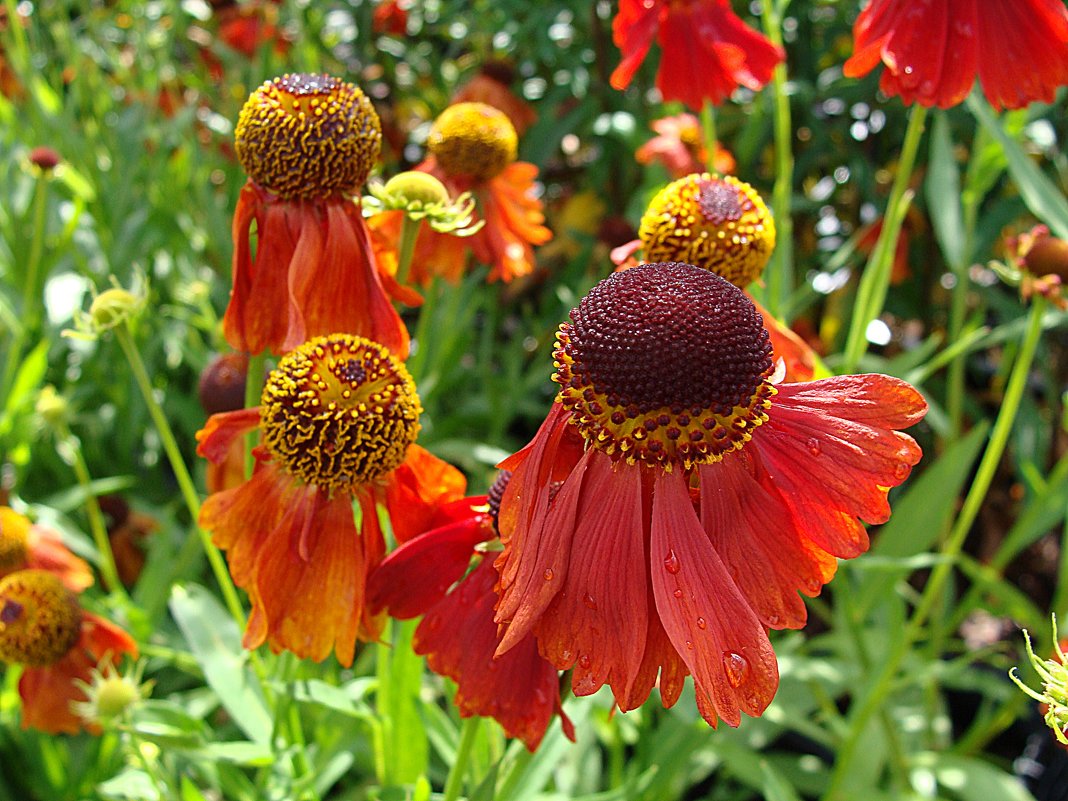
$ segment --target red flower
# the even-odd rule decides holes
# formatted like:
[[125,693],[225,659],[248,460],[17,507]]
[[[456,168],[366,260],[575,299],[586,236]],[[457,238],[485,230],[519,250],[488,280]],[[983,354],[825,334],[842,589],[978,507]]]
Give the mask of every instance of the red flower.
[[757,91],[770,80],[775,66],[784,59],[784,52],[761,34],[750,28],[732,12],[729,0],[620,0],[619,10],[613,22],[613,38],[624,57],[609,79],[615,89],[625,88],[645,58],[655,36],[661,48],[661,60],[655,83],[665,100],[679,100],[694,109],[700,108],[706,99],[718,105],[740,85]]
[[[368,580],[368,603],[374,611],[386,609],[394,618],[405,619],[426,614],[415,633],[413,644],[416,653],[426,655],[430,669],[457,682],[456,703],[463,718],[475,715],[494,717],[510,737],[520,738],[532,752],[538,747],[555,712],[560,714],[565,733],[574,740],[573,727],[561,710],[557,670],[539,655],[534,637],[527,636],[505,655],[494,656],[500,641],[494,618],[496,573],[491,560],[475,549],[479,544],[496,538],[492,509],[485,511],[486,496],[467,498],[442,508],[432,529],[406,543],[390,554]],[[467,573],[474,556],[475,568]]]
[[[677,179],[692,173],[701,173],[706,169],[707,151],[702,139],[702,132],[697,118],[693,114],[686,113],[675,116],[669,116],[654,121],[650,124],[657,136],[640,146],[634,156],[639,163],[648,164],[656,161],[662,164],[672,178]],[[713,167],[718,173],[731,174],[736,170],[736,163],[732,154],[717,142]]]
[[978,75],[984,93],[994,108],[1021,108],[1036,100],[1051,101],[1058,86],[1068,83],[1068,12],[1061,0],[929,0],[923,3],[894,0],[872,0],[858,17],[854,26],[854,54],[844,63],[845,76],[862,77],[881,63],[885,66],[879,86],[886,95],[899,95],[904,103],[947,108],[959,104],[968,95]]
[[[452,198],[470,191],[477,203],[476,218],[486,222],[477,233],[462,238],[435,232],[423,225],[419,231],[410,273],[412,284],[426,284],[434,274],[455,282],[462,276],[468,251],[473,253],[477,261],[491,267],[488,279],[508,281],[533,271],[534,263],[533,247],[547,242],[553,235],[543,224],[542,204],[533,191],[538,167],[529,163],[516,161],[517,135],[508,118],[502,111],[482,103],[460,103],[448,107],[435,122],[428,140],[429,158],[414,169],[434,175],[443,183]],[[377,233],[395,249],[399,238],[401,215],[388,213],[377,215],[371,223]]]
[[888,518],[887,489],[903,482],[921,454],[913,439],[897,431],[920,420],[927,409],[922,397],[904,381],[879,375],[837,377],[803,384],[772,385],[768,338],[759,316],[741,291],[715,274],[685,264],[653,264],[617,272],[594,287],[557,334],[557,401],[532,442],[500,466],[514,472],[501,507],[500,599],[495,619],[504,627],[501,654],[533,632],[543,655],[558,669],[571,669],[574,692],[584,696],[609,683],[622,710],[635,708],[647,698],[659,672],[660,694],[666,707],[677,701],[686,673],[694,675],[699,712],[713,726],[718,717],[735,727],[742,713],[761,715],[778,688],[777,664],[765,629],[801,627],[807,615],[797,591],[815,596],[836,570],[836,557],[851,558],[868,548],[867,533],[858,518],[877,524]]
[[381,0],[375,8],[372,15],[372,28],[375,33],[384,34],[400,37],[406,35],[409,11],[411,0]]
[[[369,234],[355,198],[377,158],[381,139],[378,116],[359,88],[326,75],[284,75],[261,86],[244,105],[236,130],[236,152],[250,178],[239,197],[234,219],[233,290],[223,321],[226,339],[235,350],[257,353],[265,349],[278,353],[290,350],[309,338],[342,330],[378,341],[403,358],[408,352],[408,333],[385,292],[376,266]],[[256,241],[252,246],[253,223]]]
[[59,576],[46,570],[19,570],[0,580],[0,660],[25,666],[19,681],[19,693],[22,700],[22,728],[31,727],[49,733],[75,733],[84,728],[99,732],[96,727],[86,725],[73,711],[71,704],[86,700],[86,695],[77,682],[91,682],[91,670],[114,664],[123,652],[137,657],[137,645],[125,631],[97,616],[81,609],[74,593],[64,585]]
[[[253,609],[244,636],[245,647],[254,649],[266,641],[274,651],[289,650],[303,658],[323,661],[333,649],[342,665],[351,665],[357,636],[375,639],[381,626],[364,606],[365,577],[384,556],[385,544],[378,517],[379,506],[388,512],[397,541],[403,542],[425,530],[437,504],[462,497],[465,481],[460,473],[413,443],[418,430],[419,401],[407,370],[380,345],[354,336],[338,334],[313,340],[283,357],[264,388],[261,407],[214,415],[198,436],[198,452],[213,462],[225,459],[234,438],[259,425],[264,444],[256,449],[257,469],[244,485],[212,494],[202,507],[200,524],[213,532],[213,541],[228,552],[230,569],[236,583],[248,592]],[[359,527],[353,519],[353,504],[361,510]]]

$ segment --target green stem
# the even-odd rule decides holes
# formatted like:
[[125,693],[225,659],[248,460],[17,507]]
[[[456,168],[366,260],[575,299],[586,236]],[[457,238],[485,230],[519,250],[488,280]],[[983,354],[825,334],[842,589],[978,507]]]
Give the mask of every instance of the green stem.
[[435,308],[442,290],[441,284],[442,280],[436,277],[432,277],[424,292],[424,302],[421,307],[415,337],[417,348],[408,361],[407,367],[417,386],[426,379],[425,371],[427,366],[430,349],[429,338],[435,315]]
[[238,595],[220,551],[213,545],[207,532],[197,524],[200,512],[200,499],[183,458],[172,429],[162,409],[155,398],[150,380],[143,362],[132,338],[128,320],[114,329],[155,425],[182,495],[229,611],[241,629],[245,627],[245,615]]
[[476,740],[482,718],[477,716],[473,716],[464,720],[455,760],[450,769],[445,786],[442,801],[457,801],[462,787],[475,740]]
[[[765,300],[768,310],[776,316],[781,314],[793,290],[793,225],[791,209],[794,163],[792,148],[792,119],[789,98],[786,90],[787,74],[785,62],[780,62],[774,69],[772,77],[772,89],[774,105],[774,131],[776,176],[773,190],[772,209],[777,231],[775,250],[765,276],[766,287]],[[779,3],[768,1],[763,18],[763,25],[767,36],[778,48],[783,48],[782,27],[782,9]]]
[[1008,382],[1002,404],[985,451],[956,521],[940,551],[943,558],[935,565],[909,622],[886,657],[883,666],[871,689],[859,704],[851,717],[849,731],[843,739],[829,786],[823,798],[827,801],[845,801],[843,783],[848,776],[862,742],[861,734],[872,716],[882,708],[882,703],[893,687],[897,673],[911,646],[918,638],[928,616],[941,596],[956,559],[984,501],[1004,452],[1015,420],[1041,335],[1045,301],[1037,296],[1032,305],[1026,333]]
[[[252,408],[259,405],[266,371],[266,350],[256,355],[250,355],[246,372],[244,408]],[[251,477],[254,467],[254,459],[252,451],[256,444],[259,430],[254,430],[246,436],[245,461],[245,477]]]
[[867,327],[882,311],[888,290],[893,259],[901,227],[912,196],[908,186],[924,129],[927,108],[917,104],[912,108],[899,162],[883,219],[883,227],[875,247],[860,280],[843,358],[844,373],[853,373],[867,350]]
[[715,167],[717,145],[718,141],[717,137],[714,107],[710,100],[705,99],[701,111],[701,125],[703,141],[706,153],[706,166],[709,173],[719,174]]
[[402,219],[398,248],[398,264],[396,278],[397,283],[402,285],[407,282],[409,272],[416,245],[417,237],[422,221],[412,219],[406,212]]
[[107,531],[105,520],[97,498],[92,488],[92,478],[78,440],[65,424],[57,424],[57,432],[61,448],[67,452],[78,483],[85,496],[85,509],[91,534],[99,556],[99,569],[110,593],[129,601],[125,588],[120,579]]

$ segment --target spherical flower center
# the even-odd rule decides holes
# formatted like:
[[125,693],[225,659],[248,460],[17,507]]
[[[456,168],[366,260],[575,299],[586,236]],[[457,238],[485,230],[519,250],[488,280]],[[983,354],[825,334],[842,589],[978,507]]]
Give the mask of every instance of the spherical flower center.
[[261,429],[266,449],[289,473],[301,480],[331,490],[349,491],[362,484],[375,481],[402,463],[419,430],[419,416],[422,410],[413,381],[402,363],[391,355],[385,347],[363,338],[342,333],[313,339],[284,356],[270,375],[261,397]]
[[498,175],[517,158],[518,139],[514,126],[504,113],[484,103],[467,102],[450,105],[437,118],[428,137],[427,147],[443,170],[451,176],[487,180]]
[[50,571],[34,570],[18,570],[0,580],[0,661],[42,667],[56,663],[73,648],[79,636],[81,623],[81,611],[75,595],[63,585],[60,579]]
[[689,263],[720,275],[741,288],[759,277],[771,256],[775,242],[774,223],[764,202],[752,187],[732,176],[716,177],[706,173],[689,175],[668,185],[653,198],[640,222],[639,237],[643,245],[645,259],[649,261],[673,261]]
[[498,522],[501,504],[506,490],[512,476],[512,472],[508,470],[500,470],[497,475],[493,483],[489,488],[487,494],[487,501],[489,513],[492,519],[495,531],[498,526]]
[[3,506],[0,510],[0,575],[5,575],[26,566],[29,553],[28,545],[29,521],[9,508]]
[[251,94],[240,114],[235,134],[235,146],[238,157],[250,179],[260,186],[286,199],[321,199],[339,195],[350,196],[358,193],[378,159],[381,145],[381,123],[370,101],[357,86],[328,75],[286,74],[264,84]]
[[571,313],[571,322],[561,325],[555,357],[560,402],[572,412],[572,420],[588,443],[619,459],[667,468],[713,462],[745,444],[766,418],[775,391],[767,379],[772,367],[768,335],[751,301],[736,287],[714,274],[685,263],[645,264],[614,274],[594,287]]

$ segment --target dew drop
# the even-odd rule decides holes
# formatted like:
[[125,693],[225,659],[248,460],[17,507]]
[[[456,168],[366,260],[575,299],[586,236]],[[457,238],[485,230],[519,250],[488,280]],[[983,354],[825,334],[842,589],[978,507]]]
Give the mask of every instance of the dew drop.
[[819,456],[822,450],[821,445],[818,439],[814,437],[810,437],[807,441],[806,445],[808,450],[812,456]]
[[686,642],[685,640],[685,646],[687,650],[693,650],[694,646],[692,641],[687,640]]
[[732,651],[723,653],[722,662],[729,683],[733,688],[737,688],[746,680],[749,670],[749,663],[742,655]]
[[572,660],[573,652],[568,649],[562,650],[560,655],[562,660],[566,662]]
[[588,670],[590,666],[591,661],[588,655],[583,655],[579,657],[578,662],[579,666],[584,670]]
[[681,567],[678,557],[674,553],[673,549],[669,549],[669,550],[663,561],[664,567],[670,574],[676,574],[680,571]]
[[594,611],[597,611],[598,607],[597,603],[595,599],[592,595],[587,592],[583,597],[583,602],[586,607]]
[[898,480],[904,480],[910,474],[911,468],[907,463],[902,462],[897,465],[894,472],[895,476]]
[[696,622],[699,629],[705,630],[707,626],[706,620],[702,617],[698,617]]
[[680,589],[675,589],[673,593],[674,597],[677,598],[682,598],[683,596],[683,591]]
[[781,616],[773,614],[767,617],[767,625],[772,628],[778,627],[781,623]]
[[544,581],[551,581],[554,576],[554,571],[550,568],[546,568],[543,574]]

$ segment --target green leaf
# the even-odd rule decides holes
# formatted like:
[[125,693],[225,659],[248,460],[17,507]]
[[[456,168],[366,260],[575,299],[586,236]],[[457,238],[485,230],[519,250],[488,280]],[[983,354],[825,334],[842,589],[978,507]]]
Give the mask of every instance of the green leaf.
[[942,111],[935,114],[931,132],[929,166],[925,184],[926,199],[935,234],[947,264],[955,268],[963,267],[965,259],[961,201],[960,173],[953,149],[946,112]]
[[760,766],[762,778],[762,784],[765,801],[802,801],[794,787],[777,771],[766,761],[761,761]]
[[1036,165],[1015,139],[1008,135],[988,105],[974,93],[966,100],[969,108],[981,124],[999,143],[1007,159],[1010,172],[1027,207],[1041,220],[1047,224],[1055,235],[1062,238],[1068,238],[1068,201],[1060,190]]
[[202,669],[208,684],[217,694],[221,703],[244,733],[254,742],[265,744],[269,742],[272,728],[272,719],[255,677],[247,663],[247,654],[241,646],[241,634],[233,620],[214,596],[200,585],[175,585],[172,591],[170,603],[171,612]]
[[209,760],[227,762],[244,766],[259,767],[271,765],[274,761],[274,756],[268,746],[263,744],[243,741],[210,743],[196,751],[195,755]]
[[923,752],[913,757],[911,761],[915,768],[931,772],[940,786],[956,797],[965,801],[981,798],[985,801],[1034,801],[1034,798],[1017,778],[979,759],[945,753]]
[[180,797],[181,801],[207,801],[206,798],[187,776],[183,776],[181,780],[181,793]]
[[378,689],[379,716],[383,726],[387,776],[386,784],[408,784],[425,774],[429,760],[429,747],[426,730],[419,711],[419,695],[422,687],[423,659],[414,653],[411,643],[417,621],[393,622],[395,635],[392,648],[380,647],[375,656],[386,663],[377,671],[381,680]]
[[109,800],[116,799],[129,799],[133,801],[154,801],[161,797],[151,778],[143,771],[135,769],[127,769],[112,778],[98,785],[97,790],[102,797]]

